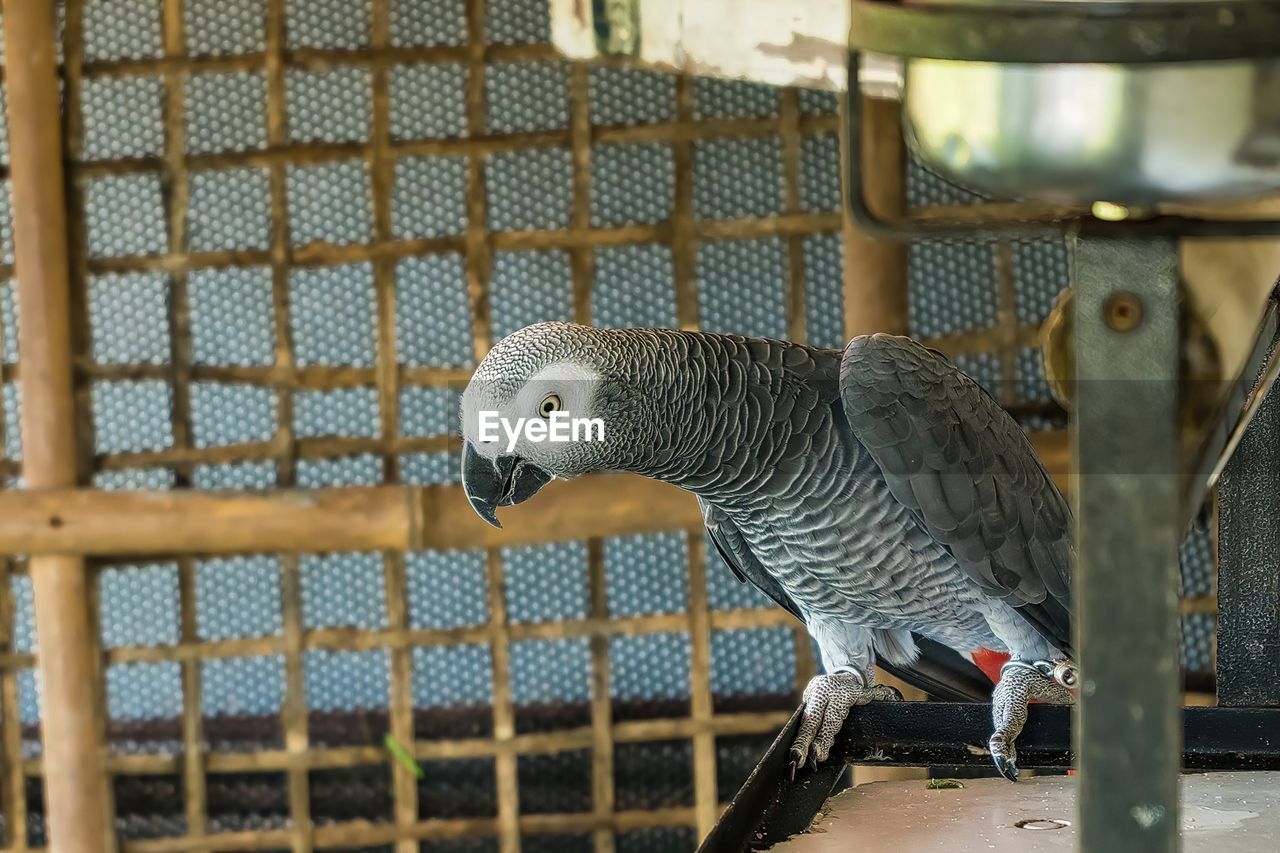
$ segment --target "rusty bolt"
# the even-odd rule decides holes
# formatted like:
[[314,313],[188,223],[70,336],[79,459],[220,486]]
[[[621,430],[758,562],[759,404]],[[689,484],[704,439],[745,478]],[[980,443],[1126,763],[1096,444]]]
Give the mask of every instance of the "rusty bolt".
[[1107,326],[1114,331],[1121,332],[1131,331],[1141,324],[1143,316],[1142,302],[1132,293],[1122,291],[1112,294],[1103,305],[1103,317]]

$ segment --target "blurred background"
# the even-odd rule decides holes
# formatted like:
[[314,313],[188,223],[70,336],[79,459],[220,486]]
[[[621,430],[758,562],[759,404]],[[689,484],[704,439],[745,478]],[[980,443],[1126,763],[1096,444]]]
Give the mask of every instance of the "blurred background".
[[[82,484],[109,490],[335,488],[386,483],[438,486],[459,501],[456,395],[493,341],[535,320],[695,328],[840,346],[859,318],[857,248],[841,210],[837,94],[562,61],[552,48],[545,0],[72,0],[60,5]],[[684,518],[661,533],[599,538],[584,517],[581,538],[484,550],[188,557],[162,562],[93,563],[116,826],[127,850],[286,849],[663,853],[692,850],[794,708],[817,663],[803,629],[722,567],[698,525]],[[936,242],[905,249],[906,331],[949,354],[1048,446],[1061,446],[1066,420],[1046,386],[1036,333],[1068,277],[1061,244]],[[44,847],[35,633],[26,562],[0,559],[0,716],[3,720],[3,848]],[[1184,547],[1184,657],[1192,689],[1211,690],[1215,563],[1207,534],[1194,533]],[[21,489],[15,281],[7,190],[0,197],[4,476],[7,488]],[[901,180],[913,207],[975,199],[908,161]],[[420,780],[383,745],[389,732],[422,766]]]

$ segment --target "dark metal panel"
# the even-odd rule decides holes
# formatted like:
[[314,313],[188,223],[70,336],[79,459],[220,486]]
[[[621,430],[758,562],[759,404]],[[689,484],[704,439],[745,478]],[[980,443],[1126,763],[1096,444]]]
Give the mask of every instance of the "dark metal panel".
[[1280,707],[1280,487],[1280,393],[1272,392],[1262,402],[1221,478],[1219,493],[1219,547],[1217,689],[1220,705]]
[[1077,558],[1075,577],[1076,646],[1082,679],[1076,741],[1081,777],[1079,801],[1081,848],[1092,853],[1172,852],[1178,848],[1177,783],[1181,737],[1178,582],[1178,548],[1183,534],[1178,417],[1179,329],[1177,247],[1172,239],[1076,238],[1072,240],[1073,285],[1076,289],[1076,412],[1073,435],[1080,478],[1076,494]]

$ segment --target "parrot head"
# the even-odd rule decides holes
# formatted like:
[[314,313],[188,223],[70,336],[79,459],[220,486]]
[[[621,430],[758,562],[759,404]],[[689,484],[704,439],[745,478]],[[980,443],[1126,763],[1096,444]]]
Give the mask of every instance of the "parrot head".
[[565,323],[539,323],[517,331],[497,343],[477,367],[461,399],[461,413],[464,443],[461,473],[464,491],[476,512],[487,522],[498,527],[497,508],[521,503],[534,495],[553,478],[567,479],[608,466],[611,450],[622,439],[619,383],[609,377],[602,363],[602,330]]

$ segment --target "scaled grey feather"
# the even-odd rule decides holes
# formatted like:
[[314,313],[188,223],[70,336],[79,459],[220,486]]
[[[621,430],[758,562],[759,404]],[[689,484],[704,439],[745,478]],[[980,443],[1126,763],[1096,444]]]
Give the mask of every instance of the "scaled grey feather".
[[1073,550],[1069,508],[1039,461],[1024,432],[988,393],[939,354],[907,338],[879,334],[854,338],[845,349],[841,370],[842,401],[851,429],[876,460],[895,498],[911,509],[933,535],[950,549],[960,565],[987,593],[1011,600],[1047,629],[1057,646],[1070,654],[1069,613],[1069,574]]

